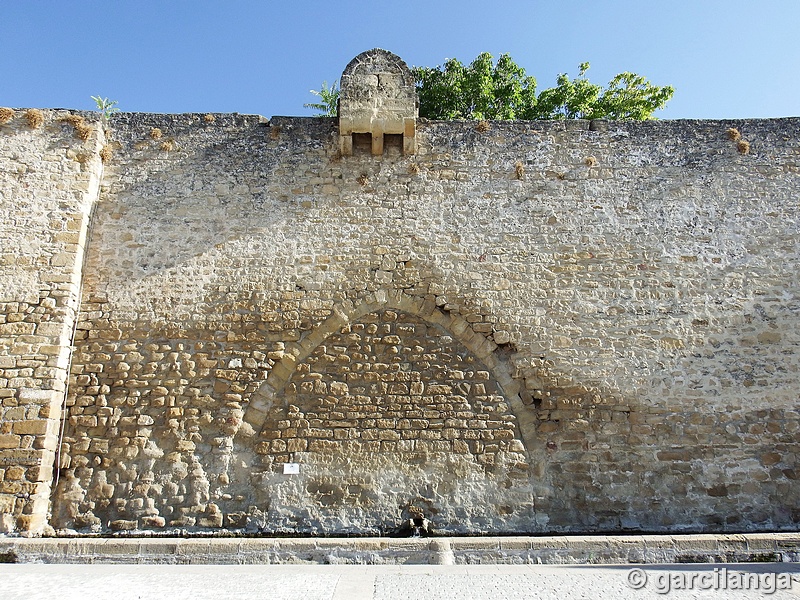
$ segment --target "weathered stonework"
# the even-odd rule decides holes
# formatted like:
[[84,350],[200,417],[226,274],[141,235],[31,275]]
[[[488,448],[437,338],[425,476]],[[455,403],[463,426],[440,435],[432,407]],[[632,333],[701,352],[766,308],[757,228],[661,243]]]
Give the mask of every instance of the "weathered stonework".
[[339,105],[339,123],[340,151],[343,156],[352,155],[354,150],[354,135],[366,135],[372,155],[383,155],[386,135],[399,138],[399,147],[405,155],[416,153],[416,140],[417,96],[413,76],[405,63],[396,55],[381,49],[374,49],[363,53],[354,58],[346,68],[341,78]]
[[[798,468],[800,361],[797,277],[800,181],[800,120],[601,122],[495,122],[483,133],[470,122],[416,122],[414,155],[387,146],[382,153],[342,153],[337,119],[231,116],[115,114],[107,139],[97,123],[89,141],[78,140],[62,111],[44,111],[45,124],[32,130],[20,112],[0,129],[0,202],[3,208],[0,334],[0,521],[4,531],[41,532],[47,521],[56,531],[235,531],[303,534],[387,534],[420,508],[438,533],[794,530],[800,520]],[[62,401],[66,405],[57,484],[50,467],[59,435]],[[735,126],[752,146],[743,156],[726,133]],[[98,152],[109,143],[115,152],[103,166]],[[299,464],[299,474],[284,474],[285,464]],[[94,205],[85,265],[82,253]],[[78,328],[71,336],[82,283]]]
[[[63,111],[48,111],[43,123],[34,128],[21,110],[10,120],[0,126],[0,209],[3,215],[1,223],[0,280],[0,533],[15,531],[39,531],[45,524],[50,502],[53,466],[70,357],[70,348],[79,300],[79,290],[89,219],[98,192],[101,170],[99,151],[105,139],[99,124],[81,119],[72,123],[65,121],[77,115]],[[81,127],[87,132],[82,136],[76,135]]]

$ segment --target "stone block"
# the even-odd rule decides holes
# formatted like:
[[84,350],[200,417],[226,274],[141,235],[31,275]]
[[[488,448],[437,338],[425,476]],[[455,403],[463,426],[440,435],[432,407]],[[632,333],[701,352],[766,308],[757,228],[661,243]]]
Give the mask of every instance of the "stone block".
[[129,520],[119,519],[110,522],[109,527],[114,531],[126,531],[133,530],[137,529],[138,523],[134,520]]
[[32,533],[40,533],[46,524],[46,513],[38,513],[36,514],[27,514],[19,515],[16,520],[16,529],[21,532]]
[[150,516],[146,517],[142,517],[140,520],[142,528],[148,529],[157,528],[163,528],[166,523],[164,517],[156,516]]
[[0,449],[12,449],[20,447],[21,439],[20,435],[8,434],[0,434]]
[[15,322],[13,323],[0,323],[0,336],[8,336],[31,335],[34,333],[36,325],[34,323],[22,322]]
[[15,517],[11,514],[4,513],[0,512],[0,534],[13,534],[16,530],[16,521]]
[[14,512],[16,501],[16,496],[8,494],[0,494],[0,514],[13,514]]
[[214,528],[218,528],[222,526],[223,516],[222,514],[217,514],[198,518],[197,522],[197,526],[201,527]]
[[42,435],[47,432],[48,422],[47,420],[28,420],[26,421],[18,421],[13,424],[13,433],[19,435]]
[[5,481],[17,481],[25,479],[25,468],[17,466],[11,466],[6,468],[5,473]]
[[44,404],[58,401],[62,395],[58,391],[53,390],[30,388],[21,388],[18,393],[18,397],[21,403],[30,404]]

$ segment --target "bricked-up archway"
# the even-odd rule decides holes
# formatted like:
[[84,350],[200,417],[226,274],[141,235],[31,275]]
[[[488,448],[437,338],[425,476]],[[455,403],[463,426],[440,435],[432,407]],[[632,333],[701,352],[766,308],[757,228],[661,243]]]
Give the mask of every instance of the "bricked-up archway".
[[493,468],[498,453],[521,452],[523,448],[516,432],[515,419],[491,374],[468,349],[440,326],[428,323],[406,312],[385,309],[370,313],[332,334],[301,363],[284,389],[283,402],[275,402],[261,431],[257,453],[270,455],[275,462],[295,462],[297,452],[346,455],[386,453],[408,463],[427,461],[432,454],[444,453],[462,455],[488,468]]
[[[440,393],[431,396],[443,396],[447,386],[453,388],[450,394],[462,410],[448,409],[445,413],[467,412],[494,414],[492,427],[505,429],[504,423],[514,430],[514,437],[521,440],[527,449],[532,446],[535,434],[533,413],[524,405],[520,397],[520,383],[511,376],[508,366],[495,353],[497,346],[481,334],[474,331],[468,322],[458,315],[443,312],[431,301],[412,297],[396,291],[380,290],[356,304],[348,302],[336,306],[333,315],[299,342],[287,345],[285,356],[271,371],[266,381],[252,397],[243,419],[257,431],[271,427],[277,411],[288,411],[298,396],[313,395],[326,395],[333,401],[350,393],[345,379],[326,381],[324,392],[321,379],[314,392],[314,381],[306,375],[311,373],[312,367],[298,369],[298,365],[310,365],[322,360],[347,360],[347,345],[354,344],[364,355],[362,344],[375,344],[375,335],[369,341],[346,337],[360,332],[347,331],[350,324],[368,325],[371,320],[381,326],[387,336],[399,337],[398,325],[406,324],[410,333],[418,326],[428,326],[436,342],[442,342],[441,336],[452,336],[453,342],[447,351],[439,349],[448,359],[454,359],[447,367],[462,374],[440,373]],[[425,372],[422,358],[414,367],[415,353],[405,356],[398,357],[397,363],[407,367],[395,368],[395,372],[419,373],[419,385],[413,390],[424,392],[426,383],[422,376]],[[403,384],[395,387],[398,395],[419,398],[423,394],[412,394],[411,384],[418,376],[409,374],[409,382],[385,380],[386,386],[371,389],[382,394],[389,393],[389,383]],[[331,341],[338,349],[332,354],[318,351],[319,347]],[[369,396],[366,387],[380,382],[367,380],[370,376],[355,385]],[[462,387],[445,383],[454,377],[465,376]],[[294,450],[287,448],[285,452],[304,451],[309,446],[298,441]],[[497,419],[499,411],[514,416],[510,419]],[[402,411],[389,411],[397,414],[391,418],[403,421]],[[452,439],[465,439],[462,434],[450,433]],[[377,344],[392,345],[382,339]],[[475,401],[482,407],[475,412]],[[477,446],[468,444],[471,453]],[[465,450],[465,445],[451,443]],[[490,420],[484,417],[482,427]],[[391,429],[387,421],[384,429]]]

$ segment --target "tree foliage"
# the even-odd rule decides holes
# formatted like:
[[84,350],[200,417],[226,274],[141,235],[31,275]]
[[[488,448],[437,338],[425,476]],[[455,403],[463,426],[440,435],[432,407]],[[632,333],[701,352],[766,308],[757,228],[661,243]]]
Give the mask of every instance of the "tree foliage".
[[325,80],[320,90],[310,90],[311,93],[319,97],[320,101],[318,102],[304,104],[304,108],[310,108],[319,111],[318,117],[337,116],[338,112],[339,89],[337,87],[337,80],[329,88]]
[[536,80],[515,63],[508,54],[502,54],[495,64],[490,53],[481,53],[470,65],[464,65],[455,59],[448,59],[443,66],[413,68],[420,100],[420,116],[432,119],[484,119],[489,120],[530,119],[626,119],[643,120],[651,118],[654,112],[664,106],[674,93],[674,87],[653,85],[645,77],[626,71],[615,76],[606,87],[590,82],[586,76],[590,63],[581,63],[577,77],[572,79],[566,74],[558,75],[555,87],[546,89],[536,95]]
[[559,74],[556,87],[544,90],[539,94],[534,119],[595,119],[644,120],[650,119],[655,111],[663,107],[675,93],[671,86],[654,86],[645,77],[629,72],[623,72],[613,77],[606,88],[590,82],[585,76],[590,63],[582,63],[579,67],[579,76],[572,80],[565,74]]
[[[537,83],[535,78],[529,75],[505,53],[495,62],[490,53],[482,53],[467,66],[455,59],[447,59],[442,67],[413,67],[419,99],[419,115],[426,118],[443,120],[462,119],[489,120],[613,119],[642,120],[650,119],[655,111],[664,107],[674,94],[674,87],[653,85],[645,77],[629,72],[623,72],[612,78],[607,87],[590,82],[586,76],[589,66],[588,62],[579,65],[579,75],[572,79],[566,74],[559,74],[555,86],[536,93]],[[322,98],[323,102],[303,105],[321,111],[321,116],[336,116],[338,90],[324,83],[320,91],[310,90]]]
[[524,69],[515,64],[508,54],[503,54],[495,64],[490,53],[482,53],[469,65],[464,65],[456,59],[448,59],[442,68],[415,67],[411,69],[416,81],[420,104],[420,116],[433,119],[460,119],[501,120],[535,118],[533,111],[536,104],[536,79],[526,75]]

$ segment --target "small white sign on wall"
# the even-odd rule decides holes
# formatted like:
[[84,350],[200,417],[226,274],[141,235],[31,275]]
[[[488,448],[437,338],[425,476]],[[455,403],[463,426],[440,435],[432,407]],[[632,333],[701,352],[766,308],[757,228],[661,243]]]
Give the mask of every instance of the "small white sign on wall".
[[284,463],[283,468],[283,474],[292,475],[299,474],[300,470],[300,463]]

